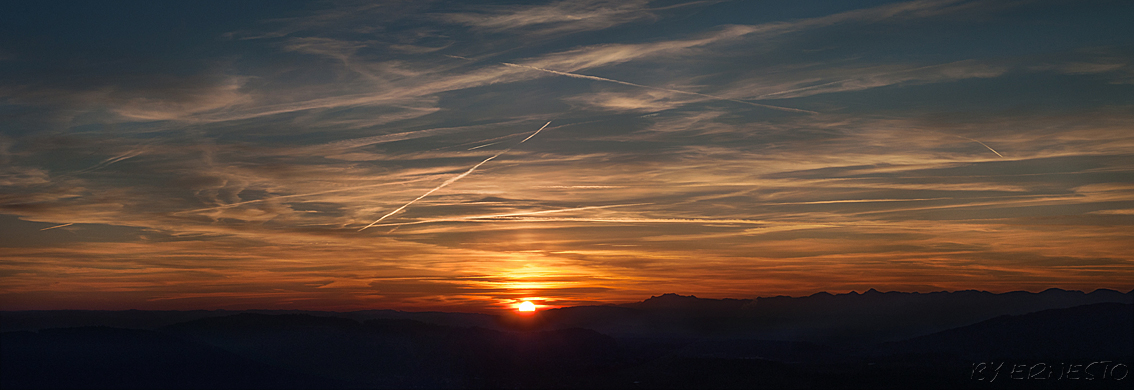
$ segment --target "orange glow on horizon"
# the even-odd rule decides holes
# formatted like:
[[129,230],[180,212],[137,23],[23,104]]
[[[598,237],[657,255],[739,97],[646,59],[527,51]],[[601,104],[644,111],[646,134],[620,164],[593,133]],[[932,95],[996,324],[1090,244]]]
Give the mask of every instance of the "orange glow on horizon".
[[533,312],[536,310],[535,306],[532,302],[528,301],[523,301],[523,302],[519,304],[517,310],[521,312]]

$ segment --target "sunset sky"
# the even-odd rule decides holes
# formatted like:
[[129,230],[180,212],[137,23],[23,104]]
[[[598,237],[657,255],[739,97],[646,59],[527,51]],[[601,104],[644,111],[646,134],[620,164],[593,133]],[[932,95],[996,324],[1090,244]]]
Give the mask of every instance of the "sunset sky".
[[277,2],[7,4],[0,22],[0,309],[284,309],[349,310],[378,308],[491,312],[530,298],[544,307],[630,302],[669,292],[715,298],[881,291],[1134,289],[1134,133],[1134,1],[637,1],[490,2],[475,1]]

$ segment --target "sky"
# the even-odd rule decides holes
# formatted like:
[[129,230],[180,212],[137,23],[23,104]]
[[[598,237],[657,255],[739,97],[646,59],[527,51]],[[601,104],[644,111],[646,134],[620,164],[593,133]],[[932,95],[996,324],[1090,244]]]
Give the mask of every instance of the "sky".
[[95,2],[7,4],[0,24],[0,309],[390,309],[492,312],[529,300],[545,307],[631,302],[668,292],[714,298],[881,291],[1134,289],[1134,23],[1134,1],[612,1],[511,2],[415,1],[363,2]]

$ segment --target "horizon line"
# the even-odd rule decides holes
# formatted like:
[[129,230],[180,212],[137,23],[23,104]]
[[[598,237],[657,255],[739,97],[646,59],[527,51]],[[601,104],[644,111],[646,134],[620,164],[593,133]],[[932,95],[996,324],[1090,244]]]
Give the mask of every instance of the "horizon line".
[[[792,296],[788,295],[762,296],[751,298],[702,298],[692,294],[684,295],[672,292],[654,296],[639,301],[623,302],[613,302],[577,305],[565,305],[561,306],[541,304],[546,310],[577,307],[594,307],[632,305],[667,296],[672,296],[710,301],[723,301],[727,300],[746,301],[756,301],[760,299],[781,298],[790,298],[794,299],[807,298],[818,296],[860,296],[870,294],[917,294],[922,295],[947,293],[973,292],[1000,295],[1015,293],[1040,294],[1055,290],[1063,292],[1076,293],[1087,295],[1103,291],[1134,296],[1134,287],[1126,292],[1109,288],[1097,288],[1089,292],[1081,290],[1070,290],[1056,287],[1052,287],[1036,292],[1021,290],[1006,291],[1000,293],[974,289],[954,290],[943,290],[927,292],[914,291],[910,292],[893,290],[885,292],[872,288],[860,293],[854,290],[844,293],[831,293],[827,291],[819,291],[808,295]],[[349,313],[371,311],[390,311],[408,313],[443,313],[484,314],[502,311],[511,311],[504,309],[495,309],[480,311],[445,311],[440,308],[433,310],[407,310],[391,308],[373,308],[337,311],[299,308],[293,309],[280,309],[254,308],[232,309],[221,308],[209,309],[133,309],[18,309],[14,310],[0,309],[0,312],[41,312],[58,311],[115,312],[135,311],[144,312],[181,312],[202,311],[221,312],[225,311],[238,312],[258,311],[273,312],[309,312],[332,313]],[[518,302],[524,298],[517,298]]]

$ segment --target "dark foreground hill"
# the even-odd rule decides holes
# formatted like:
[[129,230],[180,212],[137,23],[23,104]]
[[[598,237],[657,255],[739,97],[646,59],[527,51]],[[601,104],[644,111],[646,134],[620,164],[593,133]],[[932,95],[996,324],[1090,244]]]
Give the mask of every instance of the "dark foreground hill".
[[162,332],[205,344],[217,346],[261,362],[293,370],[370,386],[409,387],[510,387],[514,384],[541,387],[564,385],[569,378],[583,377],[596,370],[608,369],[619,360],[616,340],[585,328],[527,332],[506,332],[475,327],[457,327],[429,324],[411,320],[368,320],[361,323],[348,319],[295,315],[238,314],[233,316],[203,319],[163,328]]
[[525,332],[508,332],[472,327],[453,327],[408,320],[356,320],[300,314],[272,315],[245,313],[223,317],[205,318],[153,330],[88,327],[0,333],[3,348],[0,383],[4,389],[19,388],[420,388],[577,387],[597,373],[608,372],[621,360],[615,339],[590,330],[577,329]]
[[259,362],[208,344],[191,342],[175,336],[152,331],[97,327],[83,327],[42,330],[38,332],[17,331],[0,334],[0,366],[2,370],[0,385],[3,389],[34,388],[64,389],[69,388],[102,388],[111,389],[144,388],[194,389],[205,388],[316,388],[342,385],[334,381],[303,374]]
[[[136,329],[95,326],[0,333],[0,388],[692,388],[889,389],[912,388],[1127,388],[1132,383],[1128,373],[1134,351],[1134,310],[1129,293],[1048,291],[1043,293],[997,294],[970,292],[933,294],[869,293],[749,300],[710,300],[666,294],[637,304],[550,310],[524,320],[486,319],[481,315],[379,311],[375,314],[312,312],[302,313],[126,312],[128,319],[103,312],[41,316],[16,313],[18,318],[40,321],[52,316],[70,321],[83,318],[162,325]],[[894,330],[916,336],[895,340],[877,335]],[[164,323],[178,316],[197,317],[174,323]],[[939,307],[923,307],[929,299]]]

